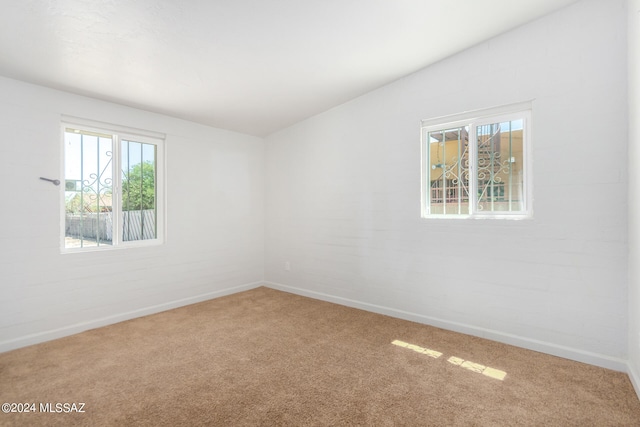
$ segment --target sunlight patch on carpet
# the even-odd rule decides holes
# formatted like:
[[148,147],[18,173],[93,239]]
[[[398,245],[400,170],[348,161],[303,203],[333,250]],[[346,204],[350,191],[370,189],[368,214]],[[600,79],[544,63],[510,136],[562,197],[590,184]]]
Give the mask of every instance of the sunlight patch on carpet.
[[[473,372],[479,373],[488,377],[502,381],[503,381],[507,374],[506,372],[477,363],[466,360],[453,356],[451,356],[447,361],[452,364]],[[399,340],[394,340],[392,344],[400,347],[409,349],[413,351],[427,356],[436,359],[442,356],[443,353],[427,348],[412,344]]]
[[400,347],[407,348],[414,351],[428,356],[434,358],[439,358],[443,354],[437,351],[411,344],[399,340],[395,340],[391,343]]
[[507,374],[506,372],[477,363],[476,363],[452,356],[447,361],[452,364],[456,365],[473,372],[480,373],[488,377],[503,381]]

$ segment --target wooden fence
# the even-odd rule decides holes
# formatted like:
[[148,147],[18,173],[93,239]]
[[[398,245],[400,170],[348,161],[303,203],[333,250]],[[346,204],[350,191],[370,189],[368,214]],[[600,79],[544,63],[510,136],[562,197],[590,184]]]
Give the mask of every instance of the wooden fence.
[[[112,212],[97,213],[73,214],[67,213],[65,217],[65,236],[78,239],[97,240],[107,243],[112,241],[113,237],[113,221]],[[141,211],[124,211],[121,216],[123,235],[122,233],[122,241],[131,241],[153,239],[156,237],[156,231],[155,210],[145,210]]]

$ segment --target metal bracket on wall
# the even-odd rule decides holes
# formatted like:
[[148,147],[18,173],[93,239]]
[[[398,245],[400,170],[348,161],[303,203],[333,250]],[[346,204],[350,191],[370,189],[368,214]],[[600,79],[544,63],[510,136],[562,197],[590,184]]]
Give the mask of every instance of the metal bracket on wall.
[[41,177],[38,179],[50,182],[57,186],[60,184],[60,180],[56,179],[50,179],[42,177]]

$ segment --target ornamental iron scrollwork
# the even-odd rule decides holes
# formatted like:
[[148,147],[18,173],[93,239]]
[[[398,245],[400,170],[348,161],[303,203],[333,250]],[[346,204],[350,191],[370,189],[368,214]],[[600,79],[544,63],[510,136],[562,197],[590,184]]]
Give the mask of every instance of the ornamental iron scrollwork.
[[107,201],[107,196],[112,194],[113,179],[109,176],[105,176],[106,172],[111,170],[112,155],[112,151],[107,151],[105,154],[109,159],[99,173],[93,173],[89,174],[89,179],[82,180],[82,191],[85,197],[89,199],[88,203],[83,203],[83,211],[88,213],[103,212],[110,212],[112,208],[111,205],[111,200]]

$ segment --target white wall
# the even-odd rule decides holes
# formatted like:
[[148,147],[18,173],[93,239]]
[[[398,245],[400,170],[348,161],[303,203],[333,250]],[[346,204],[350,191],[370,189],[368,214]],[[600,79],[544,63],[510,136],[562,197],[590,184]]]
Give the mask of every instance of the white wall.
[[[417,73],[266,138],[266,244],[265,279],[274,287],[453,329],[620,370],[627,369],[627,190],[626,1],[622,0],[586,0],[435,64]],[[485,220],[420,220],[420,187],[419,126],[422,119],[533,99],[534,219],[519,221]],[[290,261],[291,271],[283,270],[284,261]]]
[[640,396],[640,174],[638,170],[640,163],[640,0],[629,0],[629,22],[628,42],[629,64],[628,72],[629,92],[629,374],[638,395]]
[[[249,288],[262,282],[264,270],[264,188],[263,183],[264,147],[262,139],[207,127],[163,116],[6,79],[0,77],[0,179],[1,183],[0,239],[0,351],[73,333],[85,329]],[[166,133],[167,221],[167,240],[162,246],[64,255],[60,253],[60,188],[39,180],[40,176],[59,178],[61,153],[60,129],[61,113],[126,126]]]

